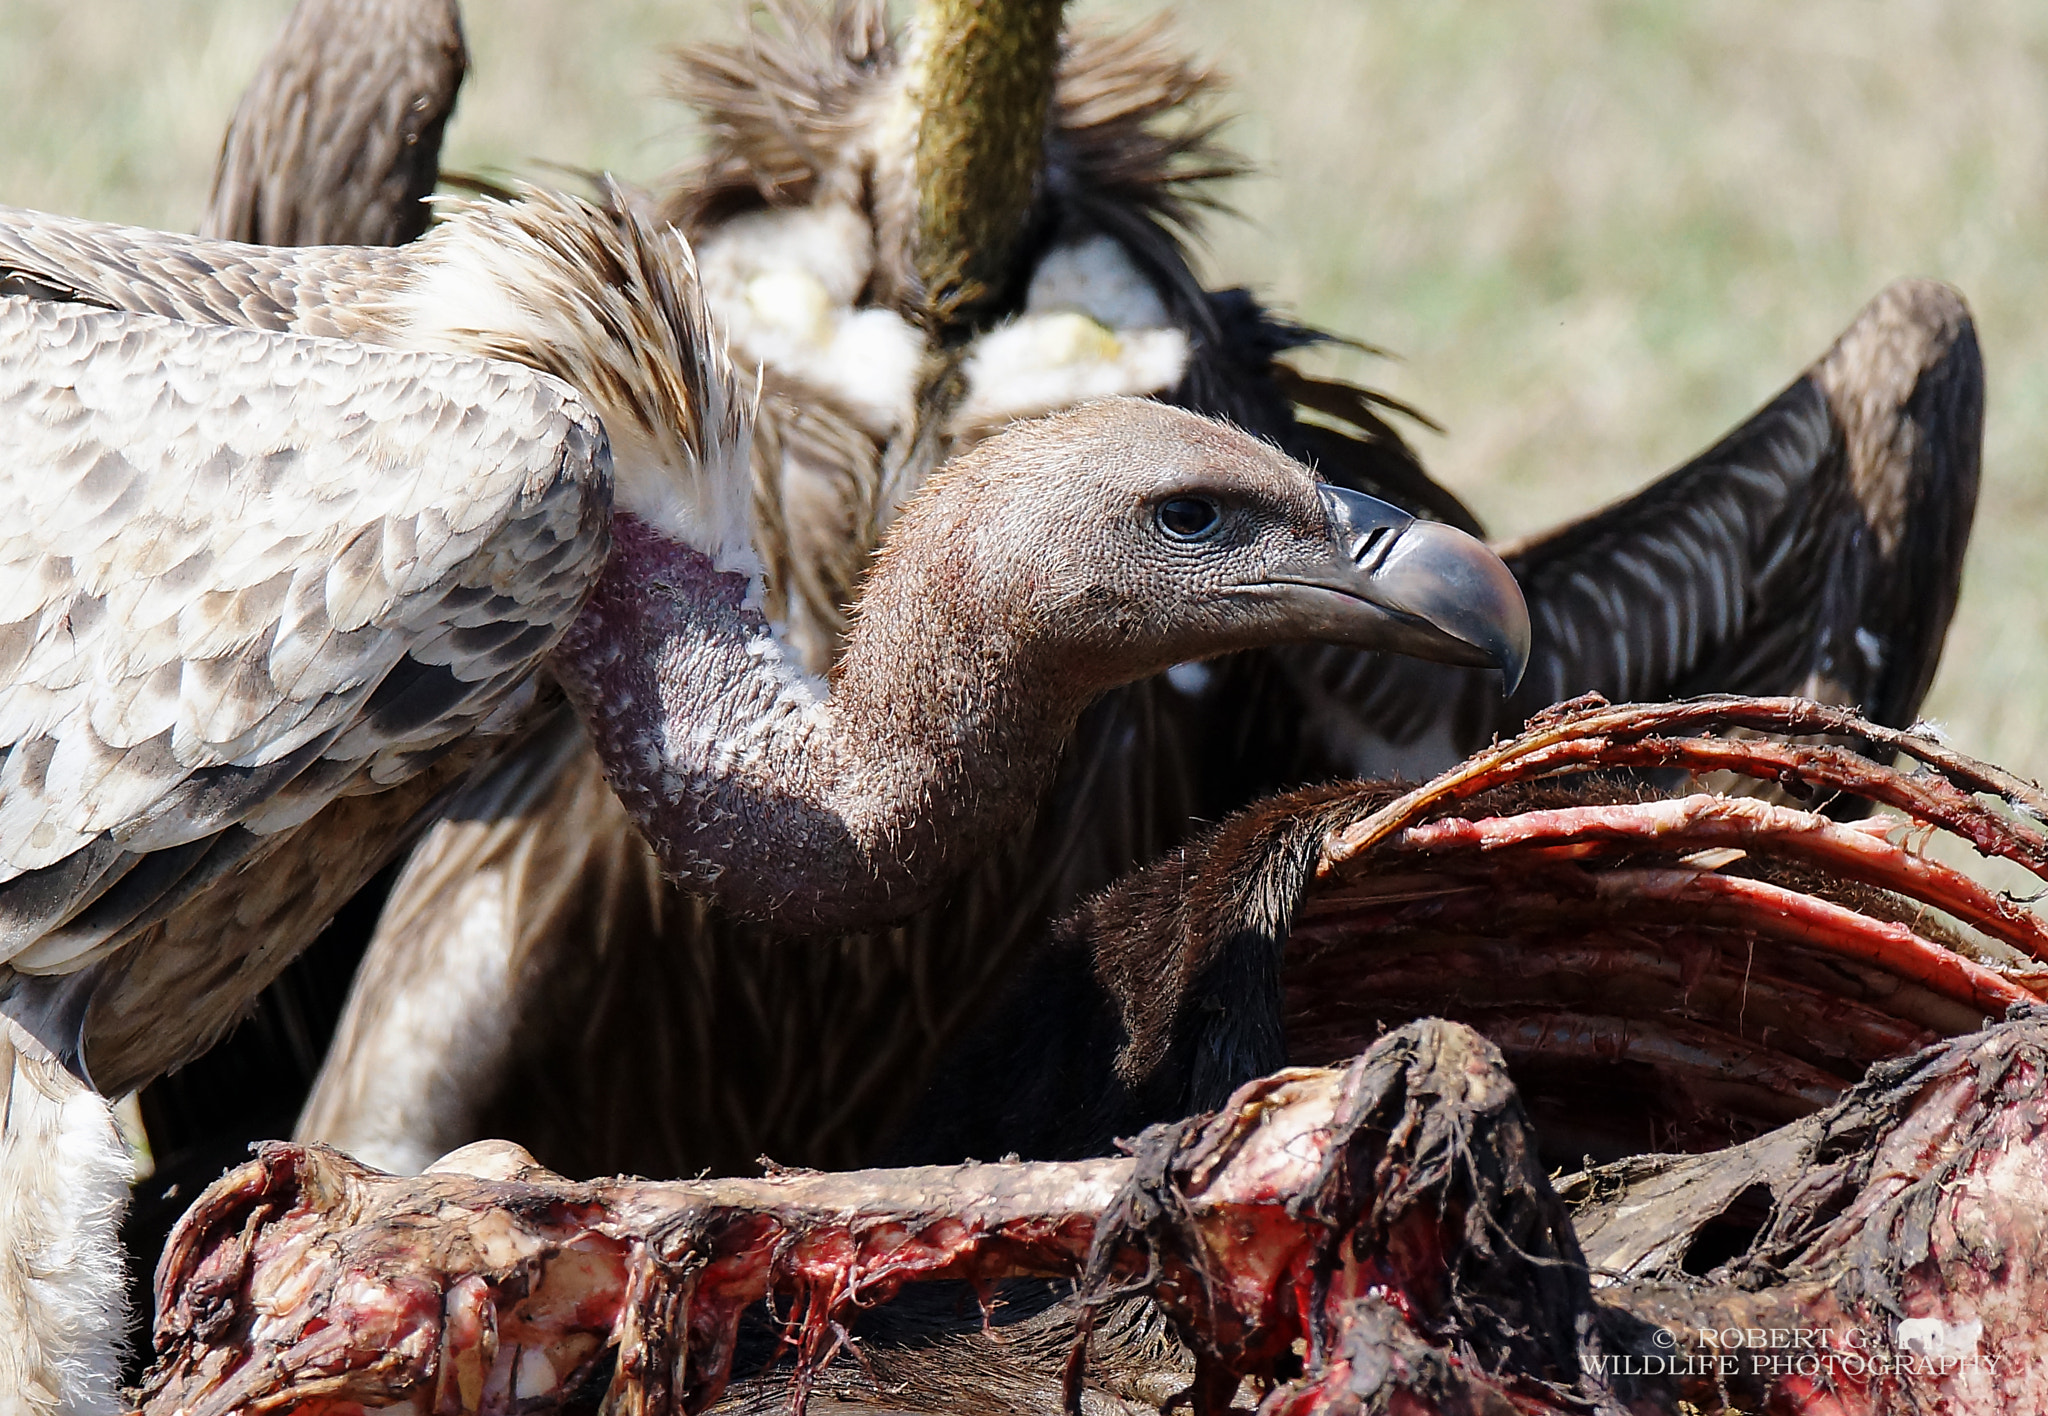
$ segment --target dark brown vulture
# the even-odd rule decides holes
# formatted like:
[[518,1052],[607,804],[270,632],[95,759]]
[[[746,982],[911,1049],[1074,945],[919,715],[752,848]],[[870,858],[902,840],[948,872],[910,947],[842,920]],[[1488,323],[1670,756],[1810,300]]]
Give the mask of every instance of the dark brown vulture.
[[[1718,446],[1637,495],[1508,551],[1536,624],[1530,675],[1505,705],[1486,674],[1422,667],[1343,650],[1262,650],[1155,678],[1110,695],[1087,716],[1038,821],[993,852],[944,900],[893,929],[819,939],[747,924],[662,878],[576,726],[564,719],[466,790],[415,852],[398,884],[299,1132],[403,1170],[479,1136],[511,1137],[566,1174],[740,1172],[758,1157],[836,1167],[862,1162],[899,1129],[932,1065],[1058,918],[1119,877],[1173,849],[1191,829],[1269,793],[1340,775],[1428,775],[1554,700],[1593,690],[1617,700],[1709,691],[1816,694],[1890,724],[1910,723],[1930,680],[1952,607],[1976,494],[1983,377],[1968,313],[1951,290],[1921,281],[1885,290],[1823,359]],[[659,199],[699,245],[708,296],[731,331],[738,363],[763,375],[754,490],[754,539],[769,567],[771,609],[820,672],[832,664],[871,544],[927,470],[1007,417],[1102,393],[1143,393],[1223,416],[1317,464],[1328,478],[1453,521],[1470,517],[1421,473],[1366,392],[1297,375],[1280,356],[1316,336],[1264,313],[1243,291],[1205,292],[1189,269],[1181,237],[1213,179],[1235,169],[1191,110],[1215,85],[1152,29],[1065,36],[1028,196],[972,165],[958,125],[991,120],[989,106],[919,107],[954,81],[932,58],[959,52],[939,4],[911,42],[889,32],[878,4],[842,3],[821,17],[787,4],[743,43],[685,56],[681,87],[713,135],[709,155]],[[1011,210],[1005,264],[972,263],[922,192],[979,169],[992,208]]]

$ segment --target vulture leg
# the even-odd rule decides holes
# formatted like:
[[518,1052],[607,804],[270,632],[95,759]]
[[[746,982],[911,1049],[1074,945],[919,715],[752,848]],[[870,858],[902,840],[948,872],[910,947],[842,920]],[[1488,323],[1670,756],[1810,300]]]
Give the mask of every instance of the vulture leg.
[[1932,680],[1957,595],[1978,485],[1984,393],[1982,361],[1969,313],[1953,290],[1927,281],[1903,281],[1884,290],[1816,364],[1737,430],[1692,462],[1611,507],[1503,551],[1526,592],[1534,625],[1531,665],[1519,690],[1504,703],[1485,675],[1320,648],[1285,654],[1290,679],[1309,711],[1305,756],[1314,767],[1365,776],[1418,775],[1443,768],[1548,705],[1588,692],[1637,701],[1708,692],[1799,695],[1853,707],[1881,725],[1910,724]]
[[400,245],[423,234],[431,215],[425,201],[438,182],[441,139],[468,64],[456,0],[300,0],[237,107],[222,147],[201,235],[270,246]]

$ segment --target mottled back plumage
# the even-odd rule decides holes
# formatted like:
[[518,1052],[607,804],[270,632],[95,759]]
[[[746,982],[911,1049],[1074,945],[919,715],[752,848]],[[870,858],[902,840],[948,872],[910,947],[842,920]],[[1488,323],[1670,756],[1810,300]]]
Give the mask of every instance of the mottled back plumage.
[[[0,303],[0,402],[11,466],[0,491],[0,616],[0,948],[14,974],[67,975],[103,956],[339,796],[395,785],[508,704],[579,606],[606,544],[610,485],[602,429],[561,385],[516,368],[445,355],[377,353],[357,346],[11,298]],[[76,1038],[9,1007],[61,1057],[76,1057]]]
[[0,205],[0,294],[79,303],[196,323],[231,325],[328,337],[359,338],[374,328],[374,318],[364,312],[365,297],[397,280],[411,267],[415,253],[352,247],[281,249],[111,224]]

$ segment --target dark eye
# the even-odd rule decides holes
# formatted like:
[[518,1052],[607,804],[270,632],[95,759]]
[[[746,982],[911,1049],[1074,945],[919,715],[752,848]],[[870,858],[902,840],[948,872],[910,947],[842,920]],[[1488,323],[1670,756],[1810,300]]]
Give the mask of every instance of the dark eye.
[[1183,541],[1196,541],[1212,533],[1221,524],[1221,513],[1215,502],[1199,497],[1177,497],[1166,501],[1159,508],[1157,518],[1161,529],[1171,538]]

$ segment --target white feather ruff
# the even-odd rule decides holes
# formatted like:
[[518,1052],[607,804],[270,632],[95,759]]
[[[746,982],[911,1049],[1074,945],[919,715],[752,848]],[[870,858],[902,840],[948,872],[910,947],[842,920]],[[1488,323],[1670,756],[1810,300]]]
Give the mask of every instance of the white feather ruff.
[[0,1412],[45,1416],[94,1416],[119,1410],[118,1380],[126,1317],[124,1260],[118,1232],[134,1170],[108,1102],[79,1083],[9,1024],[0,1051],[10,1062],[4,1117],[0,1117]]
[[751,406],[739,389],[722,334],[706,308],[694,254],[673,227],[656,227],[628,205],[612,214],[567,194],[523,187],[520,200],[447,203],[453,215],[423,240],[421,274],[394,297],[390,320],[403,347],[443,349],[524,363],[564,379],[598,410],[613,449],[615,505],[730,569],[758,573],[749,530]]
[[1097,398],[1157,395],[1181,381],[1191,353],[1186,333],[1173,325],[1158,290],[1114,240],[1099,233],[1053,247],[1035,270],[1023,312],[977,338],[963,368],[969,392],[953,416],[954,432],[988,432],[1021,418],[1035,417]]
[[1078,311],[1114,331],[1170,328],[1172,319],[1154,283],[1146,277],[1122,246],[1111,237],[1097,233],[1054,246],[1040,262],[1032,276],[1026,299],[1027,312]]
[[953,431],[990,431],[1016,420],[1035,417],[1084,402],[1119,396],[1145,396],[1172,387],[1185,371],[1189,350],[1186,334],[1175,328],[1112,329],[1079,311],[1027,312],[980,337],[971,347],[964,368],[968,391],[952,420]]

